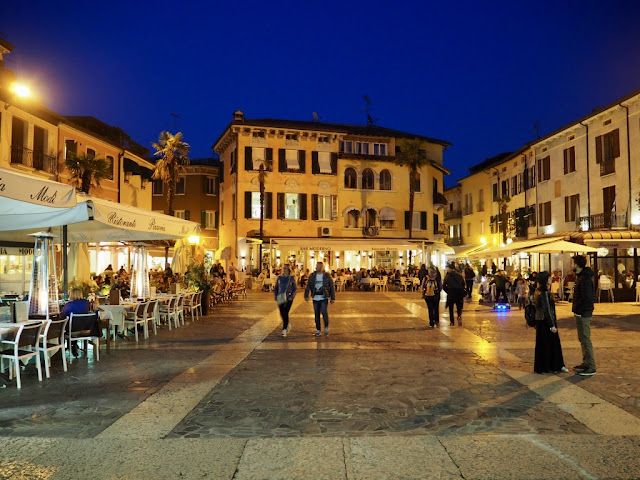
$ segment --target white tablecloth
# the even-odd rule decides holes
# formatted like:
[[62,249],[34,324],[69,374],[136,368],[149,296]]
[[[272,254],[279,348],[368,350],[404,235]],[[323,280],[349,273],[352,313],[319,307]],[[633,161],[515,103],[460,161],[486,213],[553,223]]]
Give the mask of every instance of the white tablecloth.
[[99,309],[107,312],[111,312],[112,318],[110,321],[111,325],[119,327],[123,332],[125,324],[124,322],[125,316],[125,312],[134,308],[138,304],[134,303],[125,303],[118,305],[100,305]]

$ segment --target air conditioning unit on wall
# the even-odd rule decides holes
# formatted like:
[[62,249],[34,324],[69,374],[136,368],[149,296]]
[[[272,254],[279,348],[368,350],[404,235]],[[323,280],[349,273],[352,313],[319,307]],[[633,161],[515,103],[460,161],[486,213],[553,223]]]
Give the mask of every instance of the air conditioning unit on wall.
[[319,227],[318,232],[319,230],[319,236],[322,237],[330,237],[332,234],[332,227],[325,226],[323,227]]

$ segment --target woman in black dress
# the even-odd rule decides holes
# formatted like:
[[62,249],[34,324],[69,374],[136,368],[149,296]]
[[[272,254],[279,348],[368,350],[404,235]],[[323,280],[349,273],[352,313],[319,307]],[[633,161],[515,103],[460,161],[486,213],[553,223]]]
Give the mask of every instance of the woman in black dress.
[[557,323],[554,300],[549,293],[548,288],[548,281],[550,276],[548,272],[541,272],[536,276],[537,287],[534,296],[534,303],[536,310],[535,318],[536,320],[536,338],[534,364],[534,371],[541,374],[548,373],[568,372],[564,364],[561,344],[557,328]]

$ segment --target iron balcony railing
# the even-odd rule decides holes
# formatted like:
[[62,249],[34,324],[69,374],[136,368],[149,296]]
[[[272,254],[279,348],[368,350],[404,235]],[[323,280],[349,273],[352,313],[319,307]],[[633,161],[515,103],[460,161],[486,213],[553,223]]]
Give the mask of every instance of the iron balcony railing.
[[462,216],[462,212],[461,208],[456,210],[451,210],[445,211],[444,216],[444,220],[449,220],[459,218],[463,217]]
[[434,229],[434,234],[442,235],[446,234],[446,225],[443,223],[439,223]]
[[55,174],[57,169],[57,165],[56,158],[52,156],[46,155],[42,152],[37,151],[35,152],[22,146],[11,145],[11,164],[19,164],[50,173]]
[[604,229],[627,228],[628,225],[626,212],[609,212],[611,213],[598,214],[580,217],[580,226],[582,230],[600,230]]
[[460,237],[450,237],[445,240],[445,243],[450,246],[457,246],[462,245],[462,238]]

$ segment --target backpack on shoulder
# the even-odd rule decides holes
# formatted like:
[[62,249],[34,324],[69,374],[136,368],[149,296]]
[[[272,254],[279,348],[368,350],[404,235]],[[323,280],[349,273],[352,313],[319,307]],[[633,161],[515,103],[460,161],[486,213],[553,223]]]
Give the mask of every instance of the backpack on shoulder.
[[434,297],[436,294],[436,282],[432,280],[430,280],[426,282],[424,293],[423,297]]

